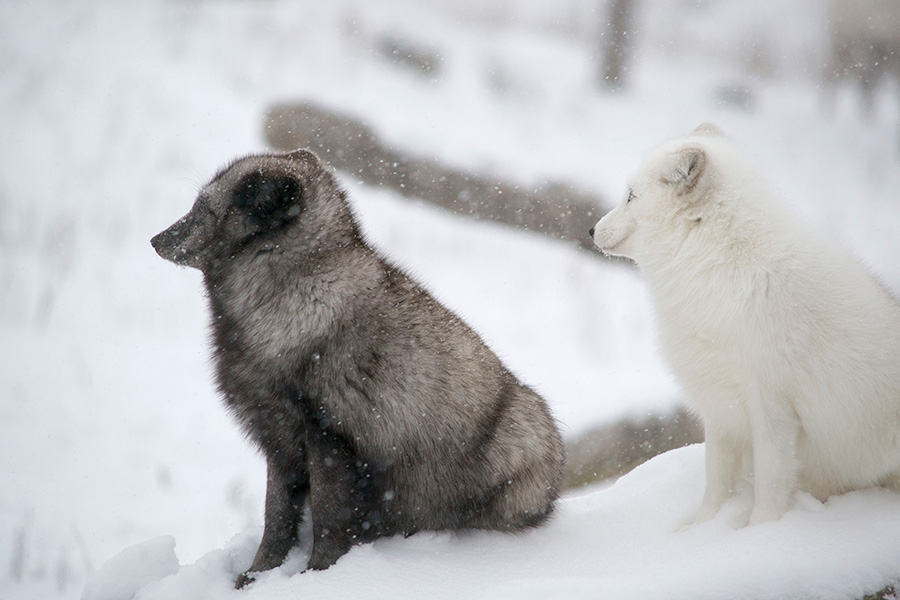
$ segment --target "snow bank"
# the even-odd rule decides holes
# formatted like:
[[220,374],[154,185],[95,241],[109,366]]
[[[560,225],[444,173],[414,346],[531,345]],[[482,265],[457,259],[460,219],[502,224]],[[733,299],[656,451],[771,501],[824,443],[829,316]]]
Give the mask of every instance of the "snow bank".
[[[694,600],[698,598],[824,600],[860,597],[899,580],[900,560],[900,496],[883,490],[861,491],[833,498],[824,504],[798,493],[795,507],[778,522],[738,529],[749,517],[749,489],[728,503],[716,519],[684,531],[679,530],[699,504],[704,484],[702,444],[663,454],[628,474],[612,486],[569,495],[560,501],[553,519],[545,527],[519,535],[483,532],[421,533],[405,539],[400,536],[354,548],[327,571],[303,573],[309,547],[293,552],[284,566],[261,575],[248,589],[236,592],[230,589],[235,576],[250,565],[259,537],[238,536],[224,549],[214,551],[160,581],[149,581],[146,573],[167,574],[172,560],[170,541],[153,540],[147,559],[131,547],[100,570],[88,589],[136,589],[135,600],[209,600],[226,597],[343,599],[356,597],[401,599],[603,599],[612,600],[655,598]],[[84,600],[112,597],[85,593]]]
[[175,539],[170,536],[164,536],[127,548],[102,566],[87,585],[82,595],[83,600],[120,600],[133,597],[139,590],[144,589],[164,578],[179,572],[179,565],[175,550]]

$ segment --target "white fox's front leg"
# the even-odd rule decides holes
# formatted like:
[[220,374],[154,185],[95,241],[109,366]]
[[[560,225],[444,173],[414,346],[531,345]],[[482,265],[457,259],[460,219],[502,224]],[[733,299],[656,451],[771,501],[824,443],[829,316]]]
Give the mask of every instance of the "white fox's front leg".
[[734,436],[711,423],[706,422],[705,447],[706,471],[706,486],[703,500],[694,522],[696,524],[712,519],[734,492],[734,487],[742,464],[743,446]]
[[797,485],[799,464],[796,453],[801,427],[799,420],[791,405],[785,398],[767,397],[760,393],[750,407],[753,453],[754,506],[749,521],[751,525],[779,519],[788,509]]

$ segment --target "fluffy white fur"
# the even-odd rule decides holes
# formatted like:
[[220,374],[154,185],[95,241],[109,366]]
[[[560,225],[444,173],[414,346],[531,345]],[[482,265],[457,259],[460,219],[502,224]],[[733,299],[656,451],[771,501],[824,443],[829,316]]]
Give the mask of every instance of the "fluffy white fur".
[[607,254],[632,258],[648,281],[658,316],[662,352],[685,391],[688,403],[702,418],[706,433],[706,491],[695,522],[711,519],[731,495],[740,477],[753,481],[754,503],[749,522],[753,524],[780,518],[790,506],[795,490],[807,491],[822,500],[850,490],[881,485],[900,491],[900,306],[855,261],[828,239],[814,234],[787,211],[737,149],[713,126],[703,125],[686,138],[670,142],[652,152],[634,176],[625,201],[598,222],[593,234],[596,245]]

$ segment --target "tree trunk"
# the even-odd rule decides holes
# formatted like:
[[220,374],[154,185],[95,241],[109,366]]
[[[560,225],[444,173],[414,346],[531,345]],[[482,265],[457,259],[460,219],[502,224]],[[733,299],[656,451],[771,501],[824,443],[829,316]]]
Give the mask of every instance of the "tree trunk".
[[609,89],[616,90],[622,89],[626,85],[628,68],[631,51],[631,43],[634,35],[633,0],[612,0],[609,4],[608,20],[601,35],[601,47],[602,61],[601,84]]

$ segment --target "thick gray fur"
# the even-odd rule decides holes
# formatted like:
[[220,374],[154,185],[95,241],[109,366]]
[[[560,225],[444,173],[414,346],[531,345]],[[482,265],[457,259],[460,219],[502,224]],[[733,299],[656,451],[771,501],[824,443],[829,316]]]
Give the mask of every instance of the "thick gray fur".
[[264,534],[251,568],[238,579],[238,588],[253,579],[249,574],[278,567],[298,540],[298,529],[305,505],[310,507],[314,539],[309,568],[326,569],[354,545],[380,537],[426,530],[470,528],[515,531],[541,524],[550,515],[563,470],[564,446],[544,399],[518,381],[470,328],[411,279],[366,244],[334,175],[312,152],[301,150],[290,153],[250,156],[233,162],[204,187],[189,214],[151,240],[162,258],[202,270],[209,297],[217,381],[227,406],[266,456],[268,471]]

